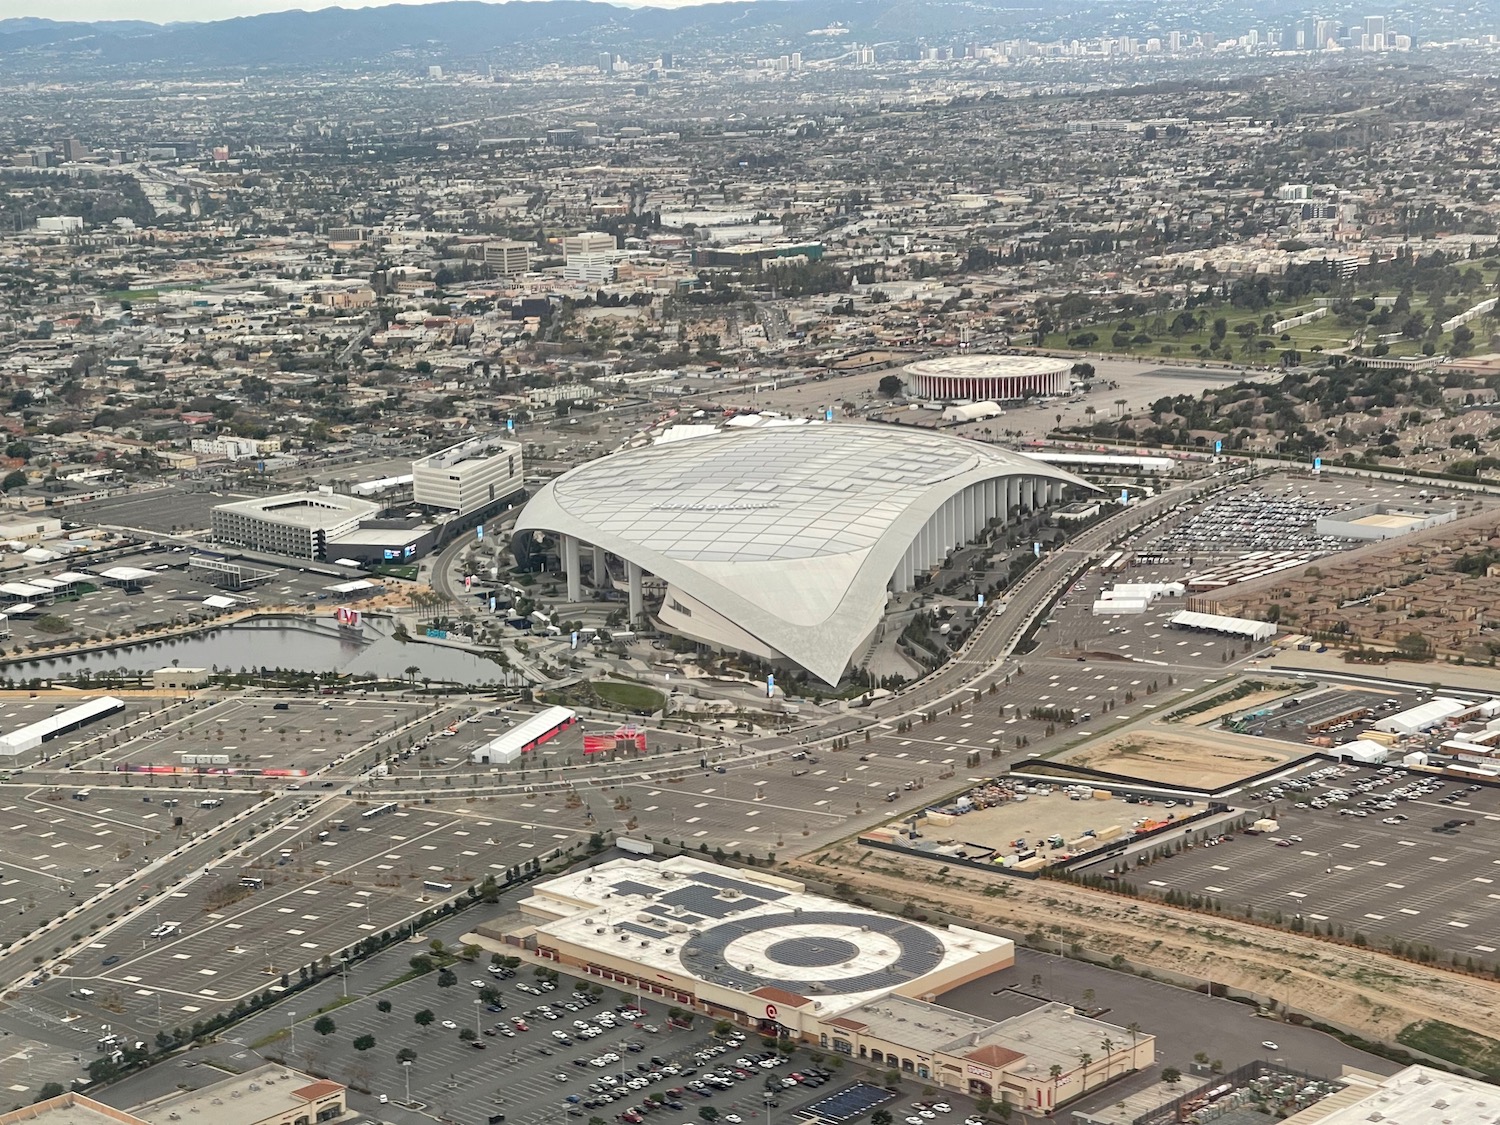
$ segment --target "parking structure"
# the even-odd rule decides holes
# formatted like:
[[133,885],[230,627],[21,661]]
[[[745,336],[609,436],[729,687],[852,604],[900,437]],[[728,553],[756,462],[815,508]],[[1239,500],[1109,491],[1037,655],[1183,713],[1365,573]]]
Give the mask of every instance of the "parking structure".
[[1494,965],[1500,944],[1500,787],[1449,781],[1396,768],[1320,765],[1271,792],[1271,802],[1259,810],[1278,822],[1273,834],[1241,835],[1228,846],[1188,849],[1126,875],[1141,890],[1164,894],[1169,890],[1215,898],[1231,913],[1252,905],[1258,915],[1291,923],[1298,915],[1309,930],[1314,925],[1354,940],[1356,933],[1373,945],[1398,941],[1430,948],[1443,957]]
[[[314,1030],[315,1018],[303,1014],[289,1035],[288,1012],[266,1012],[242,1024],[236,1037],[252,1046],[269,1038],[288,1063],[311,1066],[394,1102],[404,1102],[409,1077],[412,1103],[429,1114],[468,1125],[504,1118],[505,1125],[553,1125],[567,1117],[583,1122],[595,1116],[636,1125],[643,1121],[697,1123],[699,1109],[710,1104],[728,1125],[758,1125],[770,1105],[779,1114],[794,1114],[832,1080],[833,1072],[810,1061],[805,1054],[767,1049],[760,1039],[737,1030],[719,1039],[702,1015],[688,1028],[671,1023],[664,1006],[563,977],[554,982],[535,977],[527,967],[506,978],[498,965],[461,960],[452,966],[453,984],[442,988],[436,972],[409,980],[330,1012],[337,1028],[325,1037]],[[377,1043],[368,1053],[353,1049],[354,1040],[371,1035]],[[398,1065],[401,1050],[415,1051],[409,1069]],[[433,1014],[427,1027],[414,1022],[422,1010]],[[376,999],[390,1002],[390,1012],[380,1012]]]

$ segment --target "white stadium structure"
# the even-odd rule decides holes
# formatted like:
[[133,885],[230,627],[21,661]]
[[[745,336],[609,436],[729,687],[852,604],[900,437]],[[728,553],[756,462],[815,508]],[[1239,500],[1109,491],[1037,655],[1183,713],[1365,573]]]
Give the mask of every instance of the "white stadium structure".
[[1066,395],[1070,387],[1072,360],[1041,356],[1007,356],[970,354],[922,360],[908,365],[903,369],[903,380],[914,397],[948,401],[976,402],[1017,400],[1030,396]]
[[1013,452],[933,432],[857,424],[732,429],[620,452],[573,469],[540,488],[519,516],[515,533],[556,533],[571,603],[582,601],[581,548],[590,544],[595,587],[607,583],[606,553],[623,561],[632,622],[645,617],[642,577],[648,572],[667,586],[657,617],[663,629],[713,647],[791,663],[834,685],[883,617],[889,592],[910,590],[918,575],[943,562],[951,550],[977,538],[992,521],[1006,522],[1018,508],[1034,509],[1061,500],[1066,486],[1092,487],[1063,471]]

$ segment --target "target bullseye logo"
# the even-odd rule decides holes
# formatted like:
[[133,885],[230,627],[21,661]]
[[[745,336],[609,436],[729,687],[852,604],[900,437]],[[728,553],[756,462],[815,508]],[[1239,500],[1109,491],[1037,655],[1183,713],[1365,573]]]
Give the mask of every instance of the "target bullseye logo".
[[776,1005],[772,1003],[765,1004],[765,1017],[767,1020],[774,1021],[777,1019],[779,1010]]
[[795,915],[781,913],[728,919],[697,935],[680,956],[685,967],[696,976],[751,991],[765,985],[775,985],[802,995],[815,985],[819,991],[842,994],[889,989],[930,972],[942,964],[947,950],[935,932],[895,918],[844,911],[802,911]]

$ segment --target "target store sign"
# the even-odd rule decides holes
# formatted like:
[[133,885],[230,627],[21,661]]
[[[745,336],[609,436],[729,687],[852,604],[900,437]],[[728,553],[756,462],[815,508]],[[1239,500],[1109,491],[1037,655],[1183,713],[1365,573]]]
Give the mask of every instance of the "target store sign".
[[765,1006],[765,1019],[773,1021],[777,1020],[779,1011],[776,1005],[768,1002]]

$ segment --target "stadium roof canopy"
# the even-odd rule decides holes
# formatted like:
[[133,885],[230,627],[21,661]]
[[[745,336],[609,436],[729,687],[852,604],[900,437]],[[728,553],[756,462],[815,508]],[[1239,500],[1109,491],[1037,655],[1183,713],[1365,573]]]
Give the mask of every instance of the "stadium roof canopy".
[[884,612],[888,587],[907,588],[913,570],[920,571],[1023,501],[1023,484],[1091,486],[1052,466],[972,440],[888,426],[837,424],[733,430],[622,452],[580,466],[541,487],[520,515],[515,530],[557,532],[606,550],[669,583],[662,623],[698,639],[784,657],[830,683],[838,682],[859,644],[870,635]]

